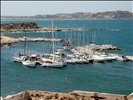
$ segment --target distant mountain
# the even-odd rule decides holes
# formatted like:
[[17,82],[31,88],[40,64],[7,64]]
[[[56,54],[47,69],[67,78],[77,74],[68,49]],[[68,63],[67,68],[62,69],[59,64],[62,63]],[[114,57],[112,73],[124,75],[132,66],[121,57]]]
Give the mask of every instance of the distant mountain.
[[15,17],[20,18],[39,18],[52,19],[50,18],[57,19],[133,19],[133,13],[128,11],[123,11],[117,10],[119,11],[113,11],[99,12],[96,13],[86,12],[87,13],[83,12],[70,13],[66,13],[52,14],[54,15],[47,14],[41,15],[41,14],[33,16],[1,16],[4,18],[17,18]]

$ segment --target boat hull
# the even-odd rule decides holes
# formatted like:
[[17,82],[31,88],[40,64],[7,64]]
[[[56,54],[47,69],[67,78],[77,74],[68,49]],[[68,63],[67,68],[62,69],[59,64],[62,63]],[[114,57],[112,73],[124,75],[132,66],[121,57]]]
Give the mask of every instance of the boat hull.
[[32,67],[36,67],[36,62],[27,60],[26,61],[22,61],[22,64],[25,66]]
[[14,56],[13,59],[14,62],[19,62],[20,63],[24,60],[25,56]]
[[65,65],[62,63],[42,63],[41,66],[46,67],[47,67],[60,68],[61,68]]

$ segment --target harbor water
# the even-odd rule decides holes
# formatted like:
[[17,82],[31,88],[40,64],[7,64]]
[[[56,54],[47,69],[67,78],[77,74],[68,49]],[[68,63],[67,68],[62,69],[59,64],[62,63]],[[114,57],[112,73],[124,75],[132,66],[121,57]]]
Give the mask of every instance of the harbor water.
[[[14,47],[9,48],[5,49],[1,49],[1,96],[5,97],[5,96],[23,91],[30,90],[41,90],[50,91],[65,92],[69,92],[75,90],[91,91],[108,93],[121,94],[129,94],[133,92],[133,62],[128,61],[128,62],[115,61],[111,62],[100,63],[84,64],[77,64],[73,65],[69,64],[65,67],[61,68],[52,68],[42,67],[38,65],[36,68],[31,68],[24,66],[20,63],[12,62],[13,58],[12,58],[15,53],[22,52],[23,54],[24,48],[24,44],[25,43],[21,42],[14,45]],[[105,51],[107,52],[133,56],[133,31],[132,20],[54,20],[54,26],[58,27],[67,28],[82,28],[85,24],[85,28],[92,28],[107,29],[105,30],[97,30],[96,32],[95,43],[99,45],[106,44],[111,44],[122,48],[122,50],[114,51]],[[66,39],[71,39],[74,45],[86,45],[91,42],[94,41],[93,36],[93,30],[88,30],[84,31],[65,31],[55,32],[55,38]],[[52,42],[28,42],[28,54],[39,54],[48,53],[52,52]],[[51,20],[37,19],[29,19],[23,20],[17,19],[13,20],[2,20],[1,23],[24,22],[35,22],[38,26],[43,27],[51,27]],[[30,32],[25,35],[28,37],[43,37],[47,38],[52,37],[52,32]],[[9,33],[2,33],[2,35],[18,37],[22,37],[25,36],[24,32],[13,33],[7,32]],[[61,42],[55,42],[55,48],[61,48],[63,43]]]

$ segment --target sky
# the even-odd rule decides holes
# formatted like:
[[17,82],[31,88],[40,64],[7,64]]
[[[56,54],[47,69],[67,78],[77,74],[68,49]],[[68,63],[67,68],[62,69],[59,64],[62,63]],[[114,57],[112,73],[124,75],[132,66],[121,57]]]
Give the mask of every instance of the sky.
[[43,15],[44,14],[49,14],[66,13],[83,12],[89,12],[94,13],[99,12],[110,11],[114,11],[118,10],[127,11],[133,12],[133,1],[1,1],[1,16],[33,16],[39,14]]

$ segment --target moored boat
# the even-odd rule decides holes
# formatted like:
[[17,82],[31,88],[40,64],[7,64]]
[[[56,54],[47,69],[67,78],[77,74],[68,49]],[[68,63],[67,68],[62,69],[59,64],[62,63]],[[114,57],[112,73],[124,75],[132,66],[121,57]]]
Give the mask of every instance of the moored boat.
[[117,59],[115,60],[122,61],[129,61],[128,57],[127,59],[126,56],[119,56],[115,58]]
[[20,54],[18,55],[14,55],[13,57],[13,61],[16,62],[20,62],[20,63],[27,57],[25,56]]
[[95,62],[99,62],[104,63],[104,62],[106,59],[105,58],[98,55],[92,55],[92,58]]
[[32,56],[27,56],[27,58],[25,58],[22,62],[23,65],[31,67],[36,67],[36,64],[39,63],[40,65],[40,57],[38,55],[34,54],[30,55]]

